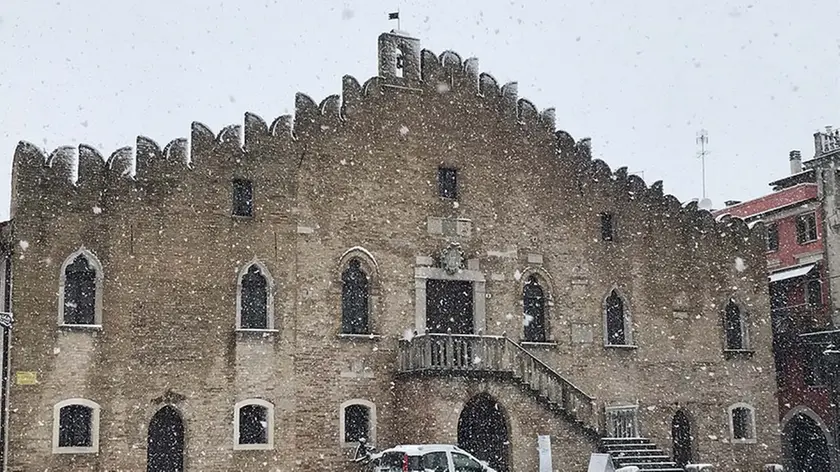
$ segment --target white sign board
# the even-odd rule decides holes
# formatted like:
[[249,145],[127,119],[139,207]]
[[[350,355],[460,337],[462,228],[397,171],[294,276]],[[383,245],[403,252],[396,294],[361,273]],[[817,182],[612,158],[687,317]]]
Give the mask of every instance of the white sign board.
[[549,435],[538,435],[539,468],[539,472],[552,472],[551,444]]
[[616,472],[612,462],[610,454],[596,453],[591,454],[589,465],[588,468],[588,472]]

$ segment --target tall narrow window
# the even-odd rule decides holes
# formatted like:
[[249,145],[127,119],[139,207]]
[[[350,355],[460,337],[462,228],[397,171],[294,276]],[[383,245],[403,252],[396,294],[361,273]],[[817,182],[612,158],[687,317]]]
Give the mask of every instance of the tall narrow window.
[[395,68],[396,77],[400,78],[404,77],[405,61],[405,55],[402,48],[397,48],[396,61],[395,60],[396,70]]
[[242,328],[251,329],[263,329],[267,328],[267,282],[265,278],[261,273],[259,267],[252,265],[242,279]]
[[543,290],[535,276],[530,276],[523,288],[524,322],[524,341],[529,342],[546,342],[545,300]]
[[614,241],[614,236],[613,215],[610,213],[600,213],[601,227],[601,237],[603,241]]
[[81,399],[71,399],[60,402],[54,406],[53,439],[53,453],[89,453],[98,452],[99,405],[89,400]]
[[63,301],[63,324],[78,325],[92,325],[96,323],[97,275],[96,271],[90,263],[85,254],[80,253],[75,258],[65,269],[64,274]]
[[606,333],[606,345],[620,346],[629,344],[628,341],[625,311],[623,300],[615,290],[612,290],[605,303]]
[[347,268],[342,275],[342,334],[366,334],[370,333],[369,320],[369,283],[367,275],[362,269],[359,259],[352,259],[349,263]]
[[358,442],[361,438],[369,442],[370,430],[370,409],[366,405],[356,404],[345,406],[344,413],[344,442],[349,443]]
[[233,179],[233,195],[232,214],[235,216],[249,217],[253,216],[253,188],[251,180],[239,179]]
[[438,169],[438,177],[439,195],[444,198],[451,199],[457,199],[458,195],[457,174],[457,170],[453,168],[448,168],[442,167]]
[[237,403],[234,408],[234,427],[235,431],[234,444],[234,449],[240,450],[245,449],[273,449],[274,410],[273,405],[265,400],[257,399],[251,399]]
[[777,251],[779,248],[779,237],[778,226],[776,223],[772,223],[767,226],[766,234],[767,240],[767,251]]
[[724,322],[726,349],[731,350],[739,350],[747,348],[746,339],[746,334],[744,318],[738,305],[731,298],[724,309]]
[[814,212],[809,213],[797,216],[796,222],[797,234],[797,240],[799,244],[805,244],[817,240],[817,234],[816,217]]
[[273,292],[274,286],[272,277],[264,265],[256,260],[246,265],[240,272],[237,280],[236,305],[236,328],[246,330],[274,330]]
[[807,282],[806,288],[807,304],[812,308],[817,308],[822,306],[822,284],[820,280],[811,280]]

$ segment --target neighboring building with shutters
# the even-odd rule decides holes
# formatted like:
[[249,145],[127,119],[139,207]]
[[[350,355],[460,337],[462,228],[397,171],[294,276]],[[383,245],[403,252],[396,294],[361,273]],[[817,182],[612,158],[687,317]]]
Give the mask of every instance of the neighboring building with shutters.
[[[538,470],[538,437],[549,437],[554,465],[565,470],[584,470],[593,450],[611,450],[622,465],[645,461],[669,472],[690,461],[716,464],[717,470],[756,470],[779,459],[778,404],[775,395],[763,225],[751,228],[736,217],[719,221],[636,177],[591,157],[590,142],[554,129],[554,113],[517,97],[516,84],[499,85],[472,60],[448,51],[437,57],[405,34],[387,33],[379,37],[379,74],[363,84],[344,76],[342,92],[318,103],[297,94],[295,116],[282,116],[269,125],[254,114],[216,134],[195,122],[189,139],[175,139],[164,147],[145,137],[105,159],[92,147],[60,148],[49,155],[22,141],[14,154],[12,210],[16,323],[12,370],[26,380],[11,385],[9,460],[10,470],[294,471],[359,470],[348,462],[361,440],[380,448],[407,443],[457,443],[502,471]],[[474,470],[464,455],[462,470]]]
[[816,159],[803,164],[800,151],[790,151],[791,175],[770,183],[774,192],[746,202],[727,202],[727,207],[713,212],[717,218],[726,215],[742,218],[750,225],[762,221],[766,228],[767,264],[780,418],[783,447],[789,470],[840,470],[835,446],[836,410],[833,404],[824,345],[812,343],[810,333],[830,330],[834,324],[832,318],[837,311],[833,299],[831,268],[831,253],[827,251],[836,231],[827,225],[826,215],[830,213],[825,196],[831,192],[824,173],[817,165],[822,154],[818,146]]

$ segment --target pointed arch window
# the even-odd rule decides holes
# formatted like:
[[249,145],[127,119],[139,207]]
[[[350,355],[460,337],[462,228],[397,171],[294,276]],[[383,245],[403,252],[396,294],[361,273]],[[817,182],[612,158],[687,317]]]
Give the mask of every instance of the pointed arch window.
[[269,330],[274,328],[273,317],[273,281],[266,268],[257,262],[253,262],[240,273],[237,296],[237,328],[244,330]]
[[547,340],[546,331],[546,302],[543,289],[539,283],[537,277],[532,275],[528,278],[526,283],[523,288],[524,324],[524,341],[529,342],[544,342]]
[[748,349],[748,340],[746,324],[744,315],[736,302],[730,298],[724,310],[725,349],[730,350],[744,350]]
[[605,332],[605,346],[628,346],[632,345],[629,318],[624,301],[617,291],[613,289],[605,300],[604,312]]
[[369,317],[370,286],[368,277],[362,268],[359,259],[355,258],[350,260],[342,275],[342,334],[370,334]]
[[61,268],[59,295],[59,323],[63,325],[96,326],[101,324],[102,283],[103,277],[101,265],[94,255],[87,250],[81,249],[68,257]]

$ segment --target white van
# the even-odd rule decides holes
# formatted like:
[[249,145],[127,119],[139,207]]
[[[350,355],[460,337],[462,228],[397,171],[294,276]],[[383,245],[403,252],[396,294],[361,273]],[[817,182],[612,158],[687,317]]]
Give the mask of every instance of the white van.
[[467,452],[453,445],[445,445],[429,444],[427,445],[400,445],[371,455],[364,470],[371,472],[497,472],[485,462],[480,461]]

